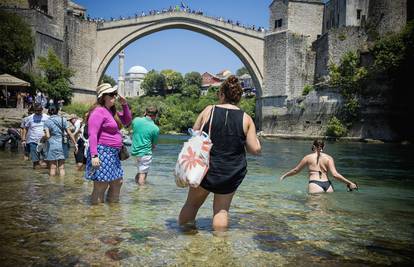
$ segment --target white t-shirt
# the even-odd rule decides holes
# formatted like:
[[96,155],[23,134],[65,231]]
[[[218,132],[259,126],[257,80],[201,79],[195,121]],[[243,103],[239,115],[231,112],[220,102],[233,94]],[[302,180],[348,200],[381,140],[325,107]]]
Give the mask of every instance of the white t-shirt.
[[49,119],[49,116],[45,114],[40,115],[32,114],[25,119],[25,128],[27,128],[28,129],[26,137],[26,142],[29,143],[38,143],[40,139],[44,136],[44,122]]

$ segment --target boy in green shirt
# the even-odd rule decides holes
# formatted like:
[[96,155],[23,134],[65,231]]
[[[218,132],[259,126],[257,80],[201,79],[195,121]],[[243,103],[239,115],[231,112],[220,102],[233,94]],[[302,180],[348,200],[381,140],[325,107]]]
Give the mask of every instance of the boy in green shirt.
[[131,154],[137,157],[137,166],[138,172],[136,176],[135,175],[135,180],[138,185],[144,185],[145,183],[152,159],[152,152],[156,145],[158,141],[159,132],[159,128],[155,125],[154,121],[157,115],[158,111],[156,107],[148,107],[145,112],[144,117],[140,117],[136,118],[132,121],[132,143]]

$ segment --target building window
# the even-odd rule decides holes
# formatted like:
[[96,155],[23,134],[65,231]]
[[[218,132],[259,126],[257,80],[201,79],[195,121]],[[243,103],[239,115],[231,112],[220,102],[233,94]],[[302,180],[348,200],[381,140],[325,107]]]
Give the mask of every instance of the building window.
[[361,14],[362,10],[361,9],[357,9],[357,18],[358,20],[361,19]]
[[282,19],[278,19],[280,20],[275,20],[275,29],[278,28],[282,27]]

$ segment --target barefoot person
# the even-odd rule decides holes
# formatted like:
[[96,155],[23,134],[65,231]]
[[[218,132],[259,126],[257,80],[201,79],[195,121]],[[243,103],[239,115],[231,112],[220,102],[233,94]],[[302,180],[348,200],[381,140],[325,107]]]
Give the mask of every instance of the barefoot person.
[[70,115],[68,121],[74,126],[73,133],[74,136],[77,143],[78,149],[77,151],[74,151],[74,155],[77,168],[78,171],[82,171],[83,169],[84,164],[86,164],[85,149],[85,145],[86,141],[84,137],[84,133],[85,125],[82,119],[77,117],[75,114],[71,114],[73,115]]
[[46,155],[45,159],[48,163],[49,167],[49,176],[55,176],[58,169],[60,177],[65,175],[64,163],[65,165],[65,159],[67,159],[69,154],[69,141],[67,137],[69,136],[72,143],[75,144],[75,154],[78,148],[73,135],[69,129],[66,119],[58,115],[59,109],[53,105],[49,107],[49,112],[51,115],[49,119],[44,123],[45,139],[47,140],[47,144]]
[[25,129],[22,134],[22,146],[28,146],[28,150],[30,154],[30,157],[33,163],[33,169],[40,167],[46,167],[46,165],[43,161],[44,157],[43,153],[38,151],[37,147],[39,142],[43,139],[44,133],[44,122],[49,119],[49,115],[43,114],[43,107],[38,102],[34,107],[34,111],[35,113],[27,117],[25,121],[24,127]]
[[[180,213],[178,221],[180,225],[193,225],[198,211],[210,192],[214,193],[213,210],[213,228],[220,231],[227,229],[229,217],[228,213],[232,199],[238,187],[242,182],[247,172],[246,151],[256,155],[260,153],[261,147],[256,135],[256,129],[253,121],[251,117],[237,107],[243,92],[238,80],[235,76],[230,76],[222,85],[219,91],[219,104],[215,106],[210,136],[213,144],[210,154],[210,164],[208,172],[202,181],[199,187],[195,188],[190,187],[186,201]],[[203,131],[208,132],[210,116],[213,110],[213,106],[207,106],[198,117],[193,127],[194,130],[199,130],[204,122],[206,122]]]
[[342,182],[346,184],[350,191],[358,188],[356,184],[347,179],[340,174],[336,169],[333,158],[327,154],[323,153],[322,152],[324,148],[324,142],[320,140],[313,141],[312,150],[314,152],[304,157],[295,168],[286,173],[280,177],[280,181],[289,176],[292,176],[299,173],[307,165],[309,172],[309,180],[308,189],[309,193],[314,193],[333,192],[334,190],[332,185],[328,177],[328,171],[337,179]]
[[[89,150],[85,172],[85,178],[94,182],[92,197],[92,204],[95,204],[104,202],[105,193],[108,188],[108,202],[118,202],[124,172],[122,171],[119,155],[122,144],[122,136],[120,130],[123,125],[128,125],[131,121],[131,113],[125,98],[117,94],[117,89],[106,83],[97,86],[97,101],[90,110],[87,117],[89,142]],[[122,108],[123,112],[117,112],[115,105],[117,95]]]
[[148,107],[145,112],[144,117],[139,118],[135,118],[132,122],[132,142],[131,155],[136,156],[137,158],[137,164],[138,172],[136,175],[135,180],[138,185],[144,185],[145,183],[152,159],[152,152],[155,148],[158,140],[159,128],[155,125],[154,121],[157,115],[158,111],[156,107]]

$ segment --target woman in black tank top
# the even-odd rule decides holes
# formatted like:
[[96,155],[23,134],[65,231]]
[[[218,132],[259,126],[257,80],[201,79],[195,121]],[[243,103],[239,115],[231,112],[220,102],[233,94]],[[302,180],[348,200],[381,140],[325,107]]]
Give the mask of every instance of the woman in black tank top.
[[[247,172],[246,151],[255,154],[259,154],[261,150],[260,144],[256,136],[256,129],[252,119],[235,105],[239,103],[243,91],[236,77],[231,75],[222,85],[219,92],[219,98],[220,104],[214,107],[210,106],[206,107],[203,112],[199,115],[193,127],[194,130],[199,130],[204,123],[203,131],[208,133],[208,126],[210,121],[210,117],[213,117],[210,135],[213,145],[210,154],[210,164],[208,172],[202,181],[199,187],[189,189],[187,200],[182,209],[179,216],[179,225],[189,224],[193,227],[196,214],[210,192],[214,193],[213,214],[214,212],[213,225],[214,230],[223,230],[227,228],[228,224],[228,212],[234,193],[243,180]],[[210,116],[213,111],[215,116]]]

